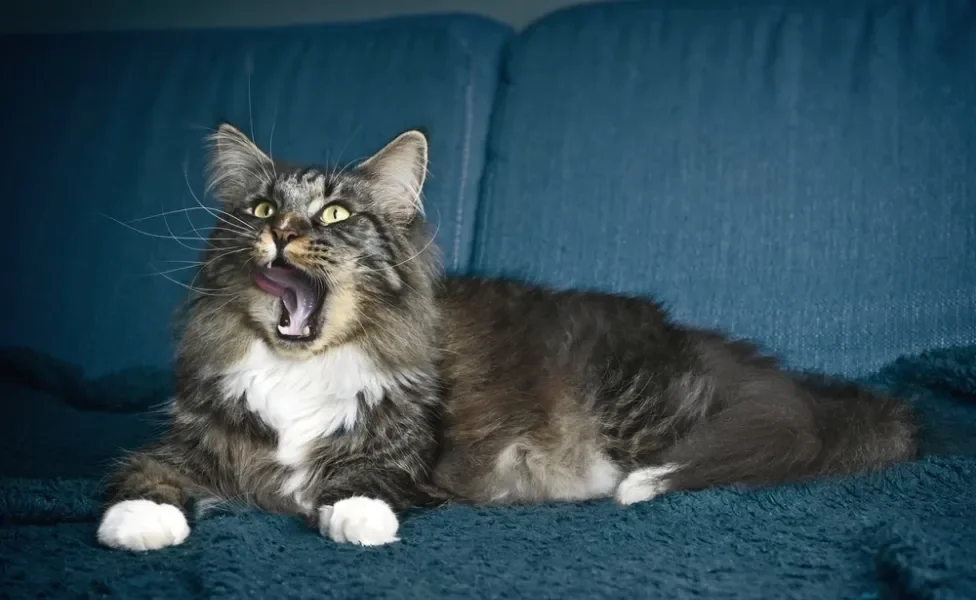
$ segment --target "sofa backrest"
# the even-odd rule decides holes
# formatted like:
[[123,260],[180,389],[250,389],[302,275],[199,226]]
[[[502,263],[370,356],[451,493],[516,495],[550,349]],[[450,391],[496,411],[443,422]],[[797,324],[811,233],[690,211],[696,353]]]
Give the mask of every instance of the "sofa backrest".
[[[438,236],[449,269],[465,270],[469,259],[485,138],[495,90],[500,52],[510,30],[489,20],[467,17],[399,18],[369,23],[277,29],[10,37],[0,39],[0,64],[5,90],[0,96],[5,138],[0,154],[8,209],[7,246],[15,249],[7,262],[7,303],[2,318],[2,346],[25,346],[83,368],[92,377],[134,366],[167,366],[171,356],[172,315],[186,291],[165,277],[186,283],[191,279],[187,261],[198,260],[192,226],[208,228],[214,220],[201,209],[147,220],[151,215],[198,206],[190,194],[203,198],[203,138],[222,118],[235,122],[278,158],[304,162],[347,162],[366,157],[404,129],[424,126],[431,139],[431,172],[426,190],[427,212],[440,222]],[[123,221],[160,238],[137,234],[103,215]],[[169,227],[184,240],[165,239]]]
[[976,341],[976,26],[976,3],[965,0],[865,2],[779,1],[697,2],[686,10],[679,1],[593,4],[551,15],[517,37],[506,58],[492,126],[473,266],[478,273],[515,275],[564,287],[575,286],[658,296],[683,320],[753,338],[784,356],[791,366],[855,374],[867,371],[903,353]]
[[[3,313],[1,346],[26,346],[84,368],[90,377],[133,366],[169,364],[172,311],[183,297],[190,275],[196,255],[192,226],[207,227],[212,220],[190,195],[202,196],[202,138],[221,117],[236,122],[281,159],[348,162],[372,152],[402,129],[421,125],[431,136],[431,170],[425,197],[450,271],[516,276],[551,284],[657,296],[682,320],[756,339],[795,366],[854,374],[870,370],[902,353],[976,341],[976,97],[975,0],[743,1],[697,0],[692,10],[678,0],[592,4],[553,14],[513,38],[506,27],[470,17],[428,17],[279,29],[9,37],[0,39],[0,65],[8,91],[0,96],[0,111],[8,116],[0,158],[12,207],[9,231],[19,255],[8,266],[8,309]],[[102,215],[119,219],[161,238],[139,235]],[[186,208],[163,219],[145,217]],[[186,240],[170,241],[168,227]]]

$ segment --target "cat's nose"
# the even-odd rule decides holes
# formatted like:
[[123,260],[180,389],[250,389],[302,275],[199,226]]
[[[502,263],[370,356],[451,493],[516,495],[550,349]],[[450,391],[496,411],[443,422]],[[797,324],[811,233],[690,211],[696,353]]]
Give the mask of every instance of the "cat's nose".
[[271,230],[277,244],[278,243],[282,246],[288,243],[292,239],[298,236],[299,234],[296,230],[289,228],[282,229],[278,228],[272,228]]

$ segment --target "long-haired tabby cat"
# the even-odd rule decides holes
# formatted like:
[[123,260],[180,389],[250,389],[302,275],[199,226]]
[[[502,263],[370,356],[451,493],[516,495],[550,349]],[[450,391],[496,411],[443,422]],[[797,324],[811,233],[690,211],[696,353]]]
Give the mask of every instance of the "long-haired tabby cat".
[[225,123],[212,135],[211,186],[221,205],[197,291],[191,295],[176,365],[176,394],[170,406],[167,429],[158,441],[128,457],[110,479],[107,507],[96,535],[104,545],[131,550],[155,549],[183,542],[190,532],[187,516],[217,501],[239,501],[274,512],[304,516],[334,541],[373,545],[397,541],[399,509],[453,499],[482,503],[572,501],[611,496],[624,506],[670,492],[736,484],[761,485],[878,468],[916,456],[915,423],[908,405],[846,384],[789,375],[751,345],[676,325],[650,300],[594,293],[552,290],[513,282],[442,277],[419,197],[427,166],[427,139],[415,130],[402,134],[373,156],[348,171],[288,166],[270,158],[239,130]]

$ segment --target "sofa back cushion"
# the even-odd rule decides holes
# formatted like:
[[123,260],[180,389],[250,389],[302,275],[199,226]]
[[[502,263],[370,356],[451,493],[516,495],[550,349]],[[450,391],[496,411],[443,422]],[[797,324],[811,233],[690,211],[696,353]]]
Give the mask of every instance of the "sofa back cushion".
[[[223,118],[236,123],[278,158],[299,162],[347,162],[366,157],[406,128],[424,127],[430,136],[431,174],[427,188],[427,213],[435,219],[448,268],[464,270],[469,260],[479,176],[501,48],[510,30],[487,20],[467,17],[424,17],[298,28],[9,37],[0,39],[0,66],[6,90],[0,96],[5,138],[1,153],[7,211],[7,305],[2,317],[0,346],[26,346],[84,368],[91,377],[138,365],[167,366],[171,351],[172,317],[192,276],[192,262],[203,245],[194,230],[214,222],[192,197],[210,203],[203,195],[203,137]],[[142,236],[110,219],[123,221],[156,237]]]
[[974,3],[957,0],[875,2],[749,2],[730,9],[725,2],[701,2],[693,9],[664,1],[591,5],[551,15],[517,37],[503,67],[503,80],[491,136],[473,268],[482,273],[515,275],[560,286],[576,286],[657,296],[683,320],[753,338],[784,356],[790,365],[852,374],[867,371],[902,353],[976,341],[976,38]]

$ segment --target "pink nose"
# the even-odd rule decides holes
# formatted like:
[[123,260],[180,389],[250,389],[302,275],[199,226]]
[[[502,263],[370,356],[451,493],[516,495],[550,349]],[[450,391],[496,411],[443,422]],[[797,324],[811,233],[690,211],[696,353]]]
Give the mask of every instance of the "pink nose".
[[298,236],[298,232],[292,229],[282,229],[272,228],[272,232],[275,238],[286,243],[292,239]]

